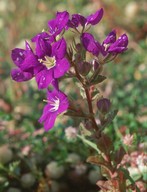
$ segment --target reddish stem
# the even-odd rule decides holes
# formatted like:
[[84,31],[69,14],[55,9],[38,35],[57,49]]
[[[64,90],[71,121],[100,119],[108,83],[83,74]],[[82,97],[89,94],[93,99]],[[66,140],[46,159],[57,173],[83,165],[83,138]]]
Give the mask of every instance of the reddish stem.
[[97,124],[93,115],[94,115],[93,110],[92,101],[90,92],[89,88],[86,88],[84,82],[85,81],[80,75],[77,69],[76,64],[72,65],[74,66],[75,72],[78,79],[81,83],[82,84],[85,91],[88,105],[89,108],[90,118],[94,126],[94,128],[97,132],[99,128],[98,128]]

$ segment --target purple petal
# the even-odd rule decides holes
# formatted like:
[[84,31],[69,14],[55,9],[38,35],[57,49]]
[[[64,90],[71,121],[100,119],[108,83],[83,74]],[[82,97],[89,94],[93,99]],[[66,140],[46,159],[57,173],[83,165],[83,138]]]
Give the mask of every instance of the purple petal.
[[59,89],[58,80],[57,79],[53,79],[51,83],[52,84],[54,88],[58,90]]
[[59,91],[60,105],[58,109],[58,112],[59,114],[67,110],[69,106],[68,98],[67,97],[64,93],[60,92]]
[[52,35],[56,34],[54,35],[58,35],[63,29],[67,27],[67,23],[69,18],[69,13],[66,11],[62,11],[64,12],[57,12],[56,17],[56,18],[49,21],[48,24],[48,25],[50,29],[50,32]]
[[110,32],[107,36],[103,42],[103,44],[111,44],[115,42],[116,40],[116,31],[114,30]]
[[38,59],[37,58],[34,54],[34,52],[33,54],[30,50],[25,57],[24,61],[23,61],[19,67],[24,71],[28,71],[29,72],[31,68],[33,68],[37,66],[38,65],[39,65]]
[[79,24],[79,22],[75,16],[73,15],[72,14],[72,19],[68,21],[68,25],[67,23],[68,27],[73,28],[77,28]]
[[97,13],[92,14],[87,17],[87,24],[95,25],[99,23],[103,16],[103,10],[101,7],[101,9],[96,12]]
[[20,67],[21,63],[24,61],[25,57],[25,50],[24,49],[16,48],[14,49],[13,49],[11,53],[11,57],[13,61],[16,65],[16,66]]
[[27,41],[25,43],[26,51],[30,51],[33,52],[31,47]]
[[66,40],[65,42],[64,38],[61,39],[55,43],[53,44],[52,49],[52,56],[54,56],[58,59],[61,59],[65,56],[66,52]]
[[86,22],[87,22],[86,18],[79,14],[73,14],[72,17],[72,19],[68,21],[68,26],[72,28],[76,28],[80,25],[85,26]]
[[81,37],[81,40],[85,49],[90,52],[94,54],[92,55],[98,56],[98,55],[101,50],[101,45],[97,42],[96,42],[94,38],[91,34],[87,33],[83,33]]
[[70,65],[67,59],[65,58],[62,59],[57,61],[56,66],[54,68],[54,78],[58,78],[62,76],[69,70],[70,66]]
[[31,40],[36,43],[36,48],[35,48],[37,56],[40,57],[44,57],[46,55],[50,56],[51,54],[51,49],[50,40],[50,36],[45,32],[43,32],[38,34]]
[[48,101],[52,101],[52,99],[57,98],[61,99],[60,100],[60,104],[59,107],[57,111],[58,111],[58,114],[62,113],[63,111],[67,110],[67,109],[69,105],[68,99],[66,95],[62,92],[57,89],[53,89],[55,90],[49,91],[47,93],[47,97]]
[[50,115],[46,120],[44,123],[44,127],[46,131],[50,130],[50,129],[54,127],[52,126],[54,126],[57,115],[57,113],[52,113],[54,114],[50,114]]
[[44,122],[47,118],[51,112],[50,113],[51,106],[48,104],[46,104],[43,109],[43,112],[39,120],[40,123]]
[[20,69],[19,68],[17,69],[12,69],[11,73],[12,79],[18,82],[26,81],[32,79],[33,75],[32,74],[28,72],[24,72]]
[[65,27],[68,21],[69,17],[69,13],[66,11],[62,11],[64,12],[57,12],[56,17],[57,22],[58,24],[58,28],[59,26],[63,28],[64,27]]
[[43,115],[40,117],[39,122],[44,122],[44,127],[46,131],[51,130],[49,129],[53,128],[57,115],[57,112],[53,113],[46,112],[46,110],[44,107]]
[[126,34],[123,34],[123,35],[119,37],[117,41],[115,42],[110,46],[108,51],[111,52],[120,53],[125,51],[126,49],[127,51],[128,39],[128,38]]
[[52,81],[53,79],[53,70],[51,69],[49,70],[45,69],[41,71],[37,74],[36,75],[36,81],[38,85],[38,88],[41,89],[47,88]]
[[53,99],[51,98],[55,98],[57,96],[58,97],[59,90],[58,89],[54,89],[52,90],[48,90],[47,94],[47,98],[49,101]]
[[46,41],[40,37],[39,39],[38,37],[38,41],[36,43],[36,50],[35,48],[36,52],[36,55],[41,58],[42,57],[46,56],[46,55],[50,56],[51,54],[51,44],[50,46],[49,42]]
[[49,21],[48,24],[48,25],[50,29],[50,33],[53,34],[55,33],[57,29],[56,26],[56,19],[53,19]]
[[46,66],[40,63],[34,68],[34,75],[38,74],[40,71],[48,69],[46,67]]
[[43,39],[49,40],[50,38],[49,34],[45,32],[42,32],[38,34],[31,39],[32,42],[37,42],[39,40],[37,39],[41,37]]
[[121,53],[127,50],[127,48],[125,47],[111,47],[108,51],[108,52],[117,53]]

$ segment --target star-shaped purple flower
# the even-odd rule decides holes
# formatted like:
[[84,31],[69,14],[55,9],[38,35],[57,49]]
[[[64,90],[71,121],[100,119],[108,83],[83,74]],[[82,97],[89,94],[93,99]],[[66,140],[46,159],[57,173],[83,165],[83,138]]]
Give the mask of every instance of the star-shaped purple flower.
[[54,125],[56,119],[58,115],[62,113],[68,109],[69,104],[68,99],[66,95],[60,91],[56,89],[52,90],[54,91],[48,91],[47,95],[47,99],[46,101],[47,103],[43,110],[43,113],[39,120],[40,123],[44,122],[44,127],[46,131],[50,130]]
[[38,46],[38,49],[36,48],[36,53],[38,57],[39,65],[36,65],[35,69],[34,67],[34,71],[36,79],[39,89],[47,88],[48,86],[53,80],[61,77],[66,73],[70,66],[68,61],[65,57],[66,51],[66,43],[64,39],[65,38],[63,38],[56,42],[51,46],[49,45],[47,41],[45,45],[45,39],[41,38],[40,37],[36,43],[36,47]]

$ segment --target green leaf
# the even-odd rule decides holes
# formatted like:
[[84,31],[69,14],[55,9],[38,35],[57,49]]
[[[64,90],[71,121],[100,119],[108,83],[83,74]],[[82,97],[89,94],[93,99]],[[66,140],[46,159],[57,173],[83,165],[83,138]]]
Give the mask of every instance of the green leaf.
[[80,126],[80,131],[81,135],[86,136],[91,136],[92,133],[87,129],[85,127],[83,123],[80,123],[79,128]]
[[108,115],[106,121],[102,126],[102,129],[109,125],[110,123],[111,125],[111,123],[117,114],[118,112],[118,110],[113,110],[115,111],[111,111]]
[[125,152],[125,151],[123,147],[122,146],[119,148],[120,149],[116,151],[114,161],[115,159],[115,161],[118,165],[122,160],[123,156],[124,158]]
[[103,133],[99,139],[98,138],[97,145],[101,152],[103,152],[105,154],[110,154],[110,151],[113,150],[113,144],[111,140],[107,135],[104,134]]
[[99,151],[96,144],[88,140],[84,137],[80,135],[77,135],[78,137],[79,138],[86,144],[94,149],[99,153],[101,152]]
[[120,168],[120,169],[124,174],[127,180],[128,179],[129,180],[131,184],[135,186],[136,190],[136,192],[140,192],[139,188],[136,186],[135,182],[131,177],[129,174],[129,172],[125,169],[121,167]]
[[98,89],[95,88],[92,93],[92,95],[91,93],[92,100],[98,99],[100,97],[100,93]]
[[89,163],[101,166],[103,166],[107,167],[107,165],[105,161],[102,156],[103,155],[98,155],[96,156],[89,156],[86,161]]
[[94,79],[91,79],[89,84],[90,86],[93,85],[98,84],[102,82],[106,79],[106,77],[101,75],[97,75]]
[[146,181],[147,181],[147,171],[143,173],[143,180]]

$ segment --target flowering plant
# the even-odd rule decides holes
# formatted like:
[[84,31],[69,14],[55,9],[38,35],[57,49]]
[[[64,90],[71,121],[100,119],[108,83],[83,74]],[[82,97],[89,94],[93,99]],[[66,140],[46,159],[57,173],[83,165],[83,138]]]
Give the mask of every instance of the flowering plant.
[[[112,110],[110,100],[102,96],[96,87],[107,78],[102,74],[104,65],[113,60],[120,54],[127,50],[128,42],[128,38],[126,34],[122,34],[117,40],[116,35],[116,31],[112,30],[101,43],[95,39],[93,35],[89,31],[91,27],[99,23],[103,16],[103,8],[86,17],[79,14],[74,14],[70,16],[67,11],[57,12],[56,17],[48,22],[49,29],[40,33],[33,37],[31,41],[35,45],[35,49],[33,50],[28,42],[25,43],[26,47],[25,49],[15,48],[12,52],[12,59],[17,67],[10,72],[13,80],[20,82],[29,80],[35,77],[39,89],[47,89],[47,99],[45,100],[46,104],[43,110],[43,113],[39,120],[40,123],[44,122],[44,127],[46,131],[50,130],[53,126],[58,115],[64,112],[64,114],[73,117],[81,117],[82,121],[80,125],[84,131],[78,137],[84,142],[94,149],[96,154],[88,157],[86,161],[101,167],[102,175],[105,177],[104,180],[99,180],[96,184],[100,187],[101,191],[122,191],[132,190],[139,191],[138,187],[130,176],[128,171],[123,166],[122,161],[125,154],[125,149],[121,146],[116,152],[114,149],[113,143],[110,137],[105,133],[105,129],[113,120],[117,113],[117,110]],[[60,82],[64,80],[64,78],[72,78],[78,80],[78,88],[80,88],[82,96],[88,109],[86,111],[79,106],[76,106],[73,101],[68,98],[64,93],[60,91]],[[74,35],[74,40],[70,45],[65,38],[66,31],[72,31]],[[97,110],[95,113],[94,101],[96,101]],[[98,118],[99,123],[96,122]]]

